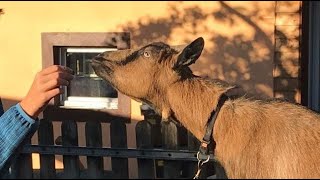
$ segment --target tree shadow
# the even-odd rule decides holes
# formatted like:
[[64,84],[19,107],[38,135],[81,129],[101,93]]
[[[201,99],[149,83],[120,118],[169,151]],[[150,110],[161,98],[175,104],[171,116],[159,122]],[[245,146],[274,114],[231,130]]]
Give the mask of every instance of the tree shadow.
[[275,22],[274,11],[274,2],[246,2],[246,4],[233,2],[232,3],[220,1],[213,3],[212,7],[205,7],[198,5],[187,5],[186,2],[169,2],[167,8],[167,16],[158,18],[148,16],[142,17],[135,22],[130,22],[119,26],[122,30],[131,33],[131,38],[132,46],[140,46],[153,41],[162,41],[173,44],[184,44],[190,42],[199,36],[205,37],[205,48],[203,53],[198,62],[191,66],[195,74],[224,80],[230,83],[241,85],[248,93],[263,97],[273,97],[273,79],[274,57],[275,48],[274,43],[274,26]]
[[[301,98],[300,93],[302,80],[301,77],[301,70],[304,65],[302,64],[301,59],[301,33],[301,26],[294,23],[301,23],[296,19],[288,18],[284,22],[283,17],[278,19],[282,22],[276,23],[275,32],[275,47],[274,68],[275,86],[277,86],[275,97],[284,98],[288,101],[295,103],[301,103]],[[301,3],[286,1],[278,1],[276,6],[277,10],[276,16],[289,16],[293,13],[299,13],[301,10]],[[302,19],[302,17],[299,18]]]

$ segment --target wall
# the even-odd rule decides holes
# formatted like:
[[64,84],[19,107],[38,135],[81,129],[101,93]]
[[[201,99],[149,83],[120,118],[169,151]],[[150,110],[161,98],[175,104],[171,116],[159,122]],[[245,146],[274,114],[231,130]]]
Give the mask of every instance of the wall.
[[[289,98],[298,94],[297,81],[298,73],[296,49],[290,54],[280,42],[284,39],[288,42],[295,44],[295,39],[299,37],[295,30],[298,25],[295,20],[298,14],[296,2],[286,4],[282,2],[276,3],[272,1],[252,2],[248,1],[230,2],[158,2],[91,2],[87,1],[79,2],[7,2],[1,1],[0,6],[4,12],[0,17],[0,96],[4,99],[6,108],[18,101],[26,94],[35,74],[42,68],[41,49],[41,32],[115,32],[127,31],[131,32],[132,46],[140,46],[148,42],[161,40],[173,44],[185,44],[200,36],[205,38],[205,50],[197,63],[191,66],[195,74],[217,78],[241,85],[248,92],[267,97],[280,96]],[[132,101],[132,123],[127,125],[128,133],[128,148],[135,147],[135,134],[134,129],[135,123],[141,119],[139,103]],[[135,161],[130,159],[131,168],[130,175],[131,179],[137,177]],[[108,137],[104,137],[104,145],[109,147]],[[82,133],[83,125],[79,124],[79,137]],[[59,136],[60,127],[57,123],[55,130]],[[279,31],[283,32],[287,38],[280,37]],[[33,166],[38,167],[36,159]],[[107,133],[109,127],[103,127]],[[78,143],[84,145],[84,139]],[[36,134],[33,140],[36,144]],[[58,163],[57,167],[63,166]],[[277,30],[275,37],[275,26]],[[295,49],[297,45],[292,45]],[[283,87],[287,82],[287,86]]]
[[274,75],[274,89],[275,97],[285,98],[292,102],[301,103],[301,87],[300,80],[301,76],[300,65],[301,64],[300,60],[301,22],[301,1],[277,1],[276,3],[275,18],[276,16],[275,29],[275,42]]

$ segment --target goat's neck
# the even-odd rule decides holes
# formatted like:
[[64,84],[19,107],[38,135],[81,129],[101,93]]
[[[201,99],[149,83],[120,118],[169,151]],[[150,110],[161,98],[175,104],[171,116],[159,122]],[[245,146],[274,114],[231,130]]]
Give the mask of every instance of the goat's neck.
[[232,87],[222,86],[217,83],[212,82],[198,78],[193,78],[195,79],[190,79],[176,83],[169,88],[167,92],[167,104],[162,107],[168,108],[161,111],[168,111],[169,107],[169,112],[161,113],[164,114],[168,113],[172,117],[181,122],[194,136],[200,140],[202,139],[205,131],[205,126],[208,119],[212,111],[215,110],[218,100],[221,94]]

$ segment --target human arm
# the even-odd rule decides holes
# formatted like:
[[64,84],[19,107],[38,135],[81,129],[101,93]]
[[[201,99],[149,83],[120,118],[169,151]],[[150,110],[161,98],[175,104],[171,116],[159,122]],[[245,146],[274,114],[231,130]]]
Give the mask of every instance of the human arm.
[[20,104],[16,104],[7,110],[0,118],[0,168],[1,170],[6,163],[10,158],[11,158],[14,153],[14,152],[22,142],[28,135],[34,134],[38,127],[38,121],[35,120],[28,116],[21,107]]
[[65,86],[69,85],[69,81],[73,78],[71,69],[62,66],[58,66],[54,65],[44,69],[37,73],[31,86],[27,94],[23,100],[19,103],[7,110],[0,118],[0,171],[6,163],[7,164],[14,154],[17,148],[22,145],[22,142],[29,136],[31,137],[38,128],[38,122],[37,117],[44,109],[50,100],[55,96],[63,92],[61,88],[60,90],[60,86]]

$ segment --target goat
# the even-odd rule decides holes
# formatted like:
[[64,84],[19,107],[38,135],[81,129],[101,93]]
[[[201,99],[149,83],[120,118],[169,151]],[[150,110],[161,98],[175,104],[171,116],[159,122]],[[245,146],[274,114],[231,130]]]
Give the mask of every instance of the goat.
[[[215,147],[214,154],[216,159],[223,167],[228,178],[320,178],[320,118],[319,114],[300,105],[276,99],[255,99],[242,95],[235,99],[228,99],[221,108],[214,125],[212,137],[215,141]],[[198,139],[201,140],[204,134],[207,121],[212,111],[216,110],[219,96],[235,86],[223,81],[204,78],[194,75],[189,66],[194,63],[200,56],[204,47],[204,39],[199,37],[183,48],[179,50],[163,42],[154,42],[140,48],[101,53],[92,60],[91,64],[96,74],[110,83],[120,92],[136,100],[144,102],[151,106],[161,115],[164,120],[173,119],[178,121]]]

